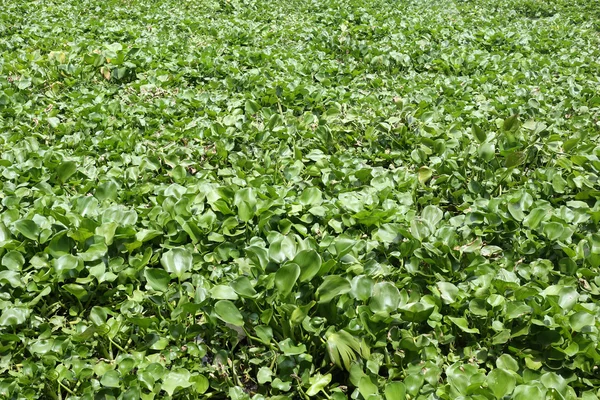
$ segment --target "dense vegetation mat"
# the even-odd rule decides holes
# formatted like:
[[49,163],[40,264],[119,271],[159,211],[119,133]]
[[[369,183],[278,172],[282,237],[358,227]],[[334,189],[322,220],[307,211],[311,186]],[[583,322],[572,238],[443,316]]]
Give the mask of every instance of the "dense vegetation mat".
[[600,384],[598,330],[600,326],[600,121],[600,4],[593,0],[423,0],[215,1],[169,0],[1,0],[0,21],[0,397],[10,399],[195,399],[199,398],[272,399],[597,399]]

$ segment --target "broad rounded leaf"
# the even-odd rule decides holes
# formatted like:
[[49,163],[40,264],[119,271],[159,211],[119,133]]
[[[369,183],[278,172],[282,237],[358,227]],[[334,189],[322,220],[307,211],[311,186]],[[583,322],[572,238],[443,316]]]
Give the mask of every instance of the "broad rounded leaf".
[[275,274],[275,286],[278,292],[281,297],[286,297],[290,294],[300,275],[300,268],[297,264],[291,263],[281,267]]
[[164,376],[162,380],[163,382],[161,388],[163,390],[171,397],[178,388],[187,388],[192,386],[191,375],[189,371],[185,369],[175,369],[169,372]]
[[66,161],[59,165],[56,171],[58,177],[62,182],[66,182],[77,170],[77,165],[75,162],[71,161]]
[[19,272],[10,270],[3,270],[5,271],[0,271],[0,287],[5,284],[8,284],[14,288],[23,286],[23,282],[21,280],[21,275]]
[[83,268],[83,263],[80,257],[72,256],[74,255],[67,254],[53,261],[53,265],[55,270],[59,274],[70,270]]
[[554,241],[558,240],[563,234],[564,230],[563,224],[555,222],[549,222],[544,225],[543,230],[544,234],[546,235],[549,240]]
[[379,312],[390,313],[394,312],[398,308],[400,301],[400,293],[397,287],[393,284],[389,282],[382,282],[374,285],[371,299],[369,303],[369,308],[375,313]]
[[594,315],[584,311],[579,311],[581,312],[577,312],[570,316],[569,323],[571,327],[574,331],[579,332],[583,330],[587,326],[591,326],[595,324],[595,317]]
[[245,276],[242,276],[231,282],[231,286],[235,291],[239,295],[243,297],[252,297],[256,295],[256,291],[252,285],[251,281]]
[[418,171],[418,179],[421,184],[423,184],[427,182],[432,176],[433,175],[433,171],[429,168],[425,167],[421,167]]
[[519,365],[517,361],[511,356],[507,354],[502,354],[501,356],[496,359],[496,366],[499,368],[506,370],[511,370],[515,372],[519,372]]
[[144,268],[144,276],[146,280],[149,285],[153,290],[160,291],[164,292],[168,290],[168,286],[171,280],[170,274],[166,271],[161,269],[149,268]]
[[374,281],[370,278],[364,275],[360,275],[353,278],[351,282],[351,292],[352,296],[364,302],[370,299],[373,293]]
[[427,320],[434,310],[434,306],[420,302],[413,302],[400,306],[399,310],[401,313],[404,320],[411,322],[422,322]]
[[15,227],[17,231],[27,238],[33,240],[38,240],[39,238],[40,230],[38,226],[34,221],[26,219],[22,219],[15,222]]
[[500,399],[509,394],[514,390],[516,382],[516,378],[507,370],[501,368],[497,368],[489,372],[487,378],[487,382],[488,386],[492,391],[497,399]]
[[423,210],[421,215],[423,220],[428,223],[432,230],[436,229],[438,224],[443,218],[443,211],[436,206],[428,205]]
[[320,303],[325,303],[330,301],[337,296],[348,292],[352,289],[350,283],[347,278],[337,275],[331,275],[325,277],[322,284],[319,287],[316,292]]
[[479,147],[478,152],[479,157],[483,160],[488,162],[494,159],[495,153],[495,147],[493,143],[484,143]]
[[211,298],[219,300],[237,300],[238,296],[235,290],[231,286],[223,285],[217,285],[210,289]]
[[181,248],[175,248],[165,253],[164,253],[161,259],[161,263],[165,270],[170,273],[175,275],[176,277],[181,278],[185,272],[189,271],[192,267],[192,263],[193,259],[192,255],[187,249]]
[[100,380],[100,382],[103,386],[112,388],[116,388],[120,387],[121,381],[121,376],[119,372],[115,370],[110,370],[105,372],[102,376]]
[[299,279],[301,282],[310,281],[319,271],[321,267],[322,263],[321,257],[316,251],[309,249],[303,250],[297,253],[292,262],[300,267],[300,274]]
[[13,307],[11,308],[7,308],[3,310],[0,316],[0,326],[16,326],[24,323],[27,319],[30,313],[30,310],[20,307]]
[[545,398],[546,390],[543,390],[536,386],[530,385],[520,385],[515,388],[512,398],[515,400],[524,400],[543,399]]
[[218,317],[225,322],[237,326],[243,326],[244,322],[243,317],[239,310],[231,301],[227,300],[219,300],[215,305],[215,311]]
[[453,284],[449,282],[438,282],[436,285],[441,294],[442,301],[446,304],[451,304],[455,303],[459,295],[459,291],[458,287]]
[[2,266],[4,266],[8,269],[14,271],[20,271],[25,263],[25,259],[21,252],[15,251],[14,250],[6,253],[2,258]]
[[307,206],[311,205],[312,206],[320,205],[323,201],[322,196],[322,192],[317,188],[313,187],[309,187],[304,190],[300,196],[299,199],[300,204]]
[[386,385],[384,390],[385,400],[404,400],[406,397],[406,388],[403,382],[391,382]]
[[447,318],[464,332],[469,333],[479,333],[479,330],[476,328],[469,328],[468,323],[468,322],[465,318],[459,317],[455,317],[449,316]]
[[523,225],[532,229],[536,229],[540,224],[540,223],[548,218],[550,218],[550,214],[548,210],[544,208],[536,208],[532,210],[528,214],[523,221]]
[[332,380],[332,374],[328,374],[324,375],[318,374],[315,376],[310,378],[309,382],[310,386],[306,392],[307,396],[316,396],[319,392],[324,391],[327,386]]

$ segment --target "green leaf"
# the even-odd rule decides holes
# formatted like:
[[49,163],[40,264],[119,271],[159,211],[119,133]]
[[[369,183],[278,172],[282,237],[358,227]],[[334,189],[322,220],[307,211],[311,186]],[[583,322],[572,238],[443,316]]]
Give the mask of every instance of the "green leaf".
[[591,326],[595,325],[595,317],[594,315],[584,311],[580,311],[575,313],[569,317],[569,322],[570,326],[573,331],[580,332],[587,326]]
[[491,370],[487,377],[487,384],[497,399],[501,399],[505,396],[509,395],[514,390],[516,383],[516,378],[507,370],[501,368],[498,368]]
[[62,287],[65,291],[66,291],[75,296],[77,299],[81,300],[87,296],[87,290],[82,286],[78,284],[67,284]]
[[431,234],[430,229],[427,224],[423,221],[415,219],[412,219],[410,226],[410,232],[414,238],[422,242],[426,240]]
[[193,260],[192,255],[187,249],[181,248],[175,248],[165,253],[164,253],[161,259],[161,263],[165,270],[170,273],[173,274],[180,279],[182,278],[185,272],[191,270]]
[[570,287],[564,287],[558,292],[559,299],[558,303],[561,308],[566,311],[570,311],[576,304],[579,297],[579,293],[574,288]]
[[415,397],[419,392],[424,382],[424,377],[422,373],[416,374],[411,374],[406,377],[404,381],[407,393]]
[[169,396],[173,396],[173,395],[178,388],[187,388],[193,385],[193,383],[191,380],[192,377],[190,373],[187,369],[178,368],[173,370],[169,372],[163,377],[162,382],[161,389],[165,391]]
[[406,390],[405,385],[401,382],[391,382],[386,384],[384,392],[386,400],[404,400],[406,397]]
[[108,181],[103,183],[98,186],[95,192],[95,196],[98,200],[102,201],[107,200],[116,200],[118,193],[118,187],[116,183],[112,181]]
[[429,304],[425,304],[421,302],[412,302],[406,304],[399,307],[400,312],[405,320],[411,322],[421,322],[426,321],[430,317],[434,310],[433,306]]
[[2,309],[2,313],[0,316],[0,326],[15,326],[23,324],[29,318],[30,311],[24,308],[18,307],[13,307],[9,308]]
[[564,399],[566,395],[568,382],[561,376],[553,372],[547,372],[540,377],[540,381],[544,386],[546,389],[556,390]]
[[66,161],[59,165],[56,170],[58,178],[61,180],[59,181],[65,182],[73,175],[77,172],[77,165],[75,162],[71,161]]
[[284,382],[279,378],[275,378],[272,383],[272,387],[283,392],[288,392],[291,388],[291,383],[290,381]]
[[516,372],[520,371],[519,370],[519,365],[515,359],[511,356],[507,354],[502,354],[501,356],[496,359],[496,364],[497,368],[500,368],[506,370],[510,370]]
[[166,271],[161,269],[147,268],[144,271],[144,276],[149,286],[154,290],[164,292],[168,291],[168,286],[171,280],[170,274]]
[[479,333],[479,330],[476,328],[469,328],[467,320],[463,318],[448,316],[447,318],[464,332],[469,333]]
[[328,332],[326,336],[327,340],[326,342],[328,355],[333,362],[340,367],[342,367],[349,371],[352,363],[358,356],[363,354],[363,350],[359,341],[349,333],[343,330],[335,332]]
[[293,341],[289,338],[288,338],[278,343],[280,349],[286,356],[290,356],[304,354],[307,350],[304,344],[295,345]]
[[374,281],[370,278],[364,275],[360,275],[353,278],[351,282],[351,292],[354,297],[364,302],[368,300],[372,297],[374,285]]
[[110,370],[105,372],[102,376],[100,380],[100,382],[103,386],[112,388],[116,388],[120,387],[121,380],[121,376],[119,372],[115,370]]
[[17,231],[27,238],[36,241],[39,239],[40,230],[38,226],[34,221],[26,219],[22,219],[15,222],[15,227]]
[[372,395],[376,395],[379,391],[377,385],[374,384],[368,376],[363,376],[360,380],[358,386],[359,391],[362,396],[366,399],[370,397]]
[[400,294],[398,288],[390,282],[382,282],[374,285],[371,299],[369,303],[369,308],[375,313],[391,313],[397,310],[400,302]]
[[220,300],[215,303],[215,311],[218,317],[225,322],[240,327],[244,325],[244,321],[242,315],[239,310],[231,301],[227,300]]
[[433,171],[430,168],[426,167],[420,167],[418,171],[418,179],[421,184],[425,184],[433,175]]
[[238,209],[238,216],[242,222],[247,222],[251,221],[254,216],[254,212],[253,208],[249,203],[245,202],[242,202],[237,205]]
[[264,384],[268,382],[271,382],[272,380],[273,373],[270,368],[266,367],[261,367],[258,371],[257,376],[257,380],[260,385]]
[[265,344],[269,344],[273,338],[273,332],[271,327],[260,325],[254,328],[256,333],[256,336]]
[[518,115],[512,115],[504,120],[503,124],[503,128],[505,131],[509,131],[514,128],[517,124],[518,120]]
[[484,143],[483,144],[479,146],[478,153],[479,157],[483,160],[487,162],[488,162],[494,159],[495,155],[495,147],[493,143]]
[[288,259],[293,259],[296,253],[294,244],[288,236],[276,241],[269,246],[268,253],[269,257],[274,261],[278,263],[282,263]]
[[242,276],[231,282],[231,286],[235,291],[239,295],[243,297],[248,297],[248,298],[256,296],[256,291],[252,285],[252,284],[248,278],[244,276]]
[[323,203],[322,192],[318,188],[314,187],[307,187],[302,193],[299,198],[300,205],[309,206],[317,206]]
[[544,233],[549,240],[554,241],[558,240],[562,236],[564,232],[564,228],[562,224],[555,222],[549,222],[544,225],[543,230]]
[[0,271],[0,286],[7,284],[14,288],[23,286],[23,282],[21,280],[21,275],[19,272],[15,271],[7,270],[3,270],[5,271]]
[[512,152],[507,155],[505,159],[505,164],[507,168],[512,168],[520,165],[524,163],[526,159],[526,157],[525,153],[518,151],[514,152]]
[[20,271],[25,263],[25,259],[23,255],[19,252],[14,250],[6,253],[2,258],[2,266],[3,266],[12,271]]
[[65,272],[76,269],[77,270],[81,269],[83,266],[82,260],[78,257],[68,254],[67,254],[53,261],[53,265],[55,270],[59,275]]
[[95,229],[95,234],[103,237],[106,245],[110,246],[113,242],[113,241],[118,225],[116,222],[109,222],[103,224]]
[[324,391],[328,384],[331,382],[332,378],[331,374],[323,375],[319,373],[317,375],[310,378],[309,382],[310,386],[306,392],[306,395],[311,396],[316,396],[319,392]]
[[512,398],[516,400],[524,400],[541,399],[545,398],[546,391],[539,388],[540,387],[529,385],[518,385],[514,391]]
[[334,298],[338,296],[346,293],[350,291],[351,287],[350,283],[347,278],[342,277],[338,275],[332,275],[324,277],[322,284],[318,287],[316,293],[320,303],[326,303],[330,301]]
[[284,298],[288,296],[291,292],[296,283],[301,272],[300,268],[297,264],[291,263],[281,267],[276,273],[275,276],[275,286],[280,296]]
[[309,249],[303,250],[297,253],[292,262],[300,267],[300,273],[299,278],[300,282],[304,282],[312,280],[316,275],[319,271],[322,265],[322,261],[320,256],[316,251]]
[[245,105],[245,110],[247,114],[256,114],[260,109],[261,108],[259,104],[256,102],[252,100],[246,100]]
[[472,131],[477,140],[481,143],[484,143],[487,139],[487,135],[478,125],[474,124],[472,126]]
[[211,298],[219,300],[237,300],[238,296],[235,290],[231,286],[221,285],[217,285],[210,289]]
[[443,214],[442,210],[437,207],[432,205],[428,205],[423,209],[422,213],[422,217],[424,221],[428,223],[432,231],[436,229],[439,223],[443,218]]
[[449,282],[438,282],[437,287],[441,294],[442,301],[446,304],[452,304],[456,302],[458,298],[459,293],[459,289],[453,284]]
[[527,215],[523,221],[523,225],[531,229],[536,229],[540,224],[543,221],[550,217],[550,214],[547,209],[543,208],[535,208]]

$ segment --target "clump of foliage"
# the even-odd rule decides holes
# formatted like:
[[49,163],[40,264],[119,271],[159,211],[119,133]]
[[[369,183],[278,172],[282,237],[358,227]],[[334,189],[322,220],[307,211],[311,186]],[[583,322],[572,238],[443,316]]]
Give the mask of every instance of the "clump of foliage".
[[595,1],[447,0],[405,1],[373,0],[258,1],[124,0],[2,1],[0,28],[0,397],[10,399],[193,399],[197,398],[270,399],[597,399],[600,384],[598,330],[600,326],[600,93],[600,40]]

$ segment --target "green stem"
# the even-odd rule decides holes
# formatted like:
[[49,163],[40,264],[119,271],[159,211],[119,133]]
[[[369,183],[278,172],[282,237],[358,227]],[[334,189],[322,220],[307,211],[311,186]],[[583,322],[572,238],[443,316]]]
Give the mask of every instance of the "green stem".
[[113,340],[109,338],[110,343],[115,345],[121,352],[126,352],[126,350],[117,343],[113,341]]
[[61,383],[59,379],[58,382],[59,386],[69,393],[71,395],[75,395],[73,391],[66,386]]
[[102,341],[99,340],[98,343],[100,350],[101,353],[103,354],[104,358],[111,360],[113,359],[112,355],[108,351],[104,345]]

